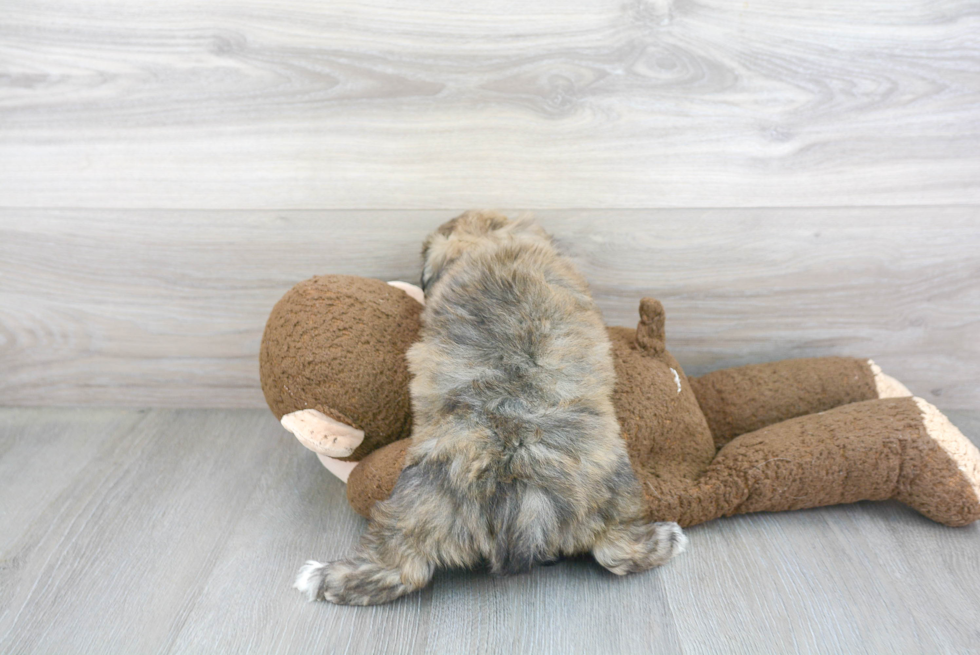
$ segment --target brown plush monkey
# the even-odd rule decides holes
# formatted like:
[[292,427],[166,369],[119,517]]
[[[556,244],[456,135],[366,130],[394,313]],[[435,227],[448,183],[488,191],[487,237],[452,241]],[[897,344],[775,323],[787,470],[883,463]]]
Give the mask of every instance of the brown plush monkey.
[[[658,301],[646,297],[641,302],[638,328],[609,327],[618,381],[613,400],[634,471],[643,487],[653,521],[677,521],[684,527],[736,513],[796,509],[867,500],[897,499],[931,519],[955,527],[980,519],[980,451],[935,407],[912,394],[868,360],[836,357],[790,360],[717,371],[698,378],[689,378],[665,348],[664,309]],[[262,387],[271,410],[306,447],[316,452],[327,468],[348,482],[348,502],[365,517],[375,502],[387,498],[399,474],[411,432],[409,377],[404,354],[417,337],[423,296],[415,286],[348,276],[321,276],[298,284],[276,304],[265,328],[260,357]]]

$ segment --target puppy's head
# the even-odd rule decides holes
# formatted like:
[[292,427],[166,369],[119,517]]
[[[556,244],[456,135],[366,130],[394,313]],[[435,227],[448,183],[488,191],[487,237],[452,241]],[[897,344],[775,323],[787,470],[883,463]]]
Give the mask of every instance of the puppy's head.
[[438,280],[445,269],[465,251],[490,235],[513,224],[510,220],[503,215],[493,211],[470,210],[445,223],[427,237],[422,249],[423,266],[421,285],[423,291],[428,292],[434,283]]

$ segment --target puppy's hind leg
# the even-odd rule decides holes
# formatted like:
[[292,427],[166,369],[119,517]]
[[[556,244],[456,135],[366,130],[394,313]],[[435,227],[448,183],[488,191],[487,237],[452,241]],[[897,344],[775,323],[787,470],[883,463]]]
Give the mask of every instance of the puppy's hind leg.
[[434,568],[431,563],[419,558],[414,561],[403,561],[401,567],[387,565],[374,559],[368,551],[361,551],[348,558],[324,564],[309,560],[301,569],[293,586],[308,596],[309,600],[326,600],[337,604],[356,605],[372,605],[386,603],[424,587],[430,581]]
[[435,475],[422,466],[410,466],[403,471],[388,501],[376,504],[367,530],[354,554],[344,559],[324,564],[310,560],[300,571],[294,586],[307,595],[310,600],[326,600],[337,604],[370,605],[385,603],[422,588],[431,580],[437,562],[446,561],[468,565],[473,558],[452,545],[466,535],[454,516],[453,505],[441,491]]
[[685,550],[688,540],[678,524],[673,522],[651,522],[635,521],[612,525],[601,534],[593,547],[592,553],[598,563],[617,575],[643,571],[661,565]]

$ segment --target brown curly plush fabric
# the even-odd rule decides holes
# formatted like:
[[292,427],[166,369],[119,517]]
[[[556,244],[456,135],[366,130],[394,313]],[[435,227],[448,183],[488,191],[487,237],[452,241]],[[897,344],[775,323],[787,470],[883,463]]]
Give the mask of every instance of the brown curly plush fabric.
[[349,477],[347,487],[347,495],[349,503],[354,510],[365,517],[369,517],[371,509],[375,503],[388,498],[402,470],[406,453],[411,443],[411,439],[403,439],[371,453],[366,460],[354,468]]
[[[652,520],[674,520],[687,527],[723,516],[760,511],[781,511],[868,500],[898,499],[934,521],[955,527],[980,519],[976,469],[971,479],[969,466],[978,467],[977,449],[967,444],[955,459],[956,444],[944,448],[928,430],[920,400],[911,397],[860,401],[778,422],[738,436],[715,453],[702,416],[694,412],[685,391],[689,384],[666,351],[649,354],[631,329],[610,328],[619,380],[615,400],[631,462],[644,491]],[[389,497],[411,440],[403,440],[373,452],[355,468],[348,483],[348,497],[353,508],[366,517],[374,503]],[[678,395],[671,371],[669,386],[663,372],[676,369],[683,391]],[[865,360],[839,361],[844,371]],[[643,414],[644,402],[651,402],[652,414]],[[831,379],[838,378],[836,369],[828,372]],[[664,399],[672,389],[673,402]]]
[[260,379],[267,403],[277,418],[299,409],[314,408],[337,420],[364,431],[365,439],[348,459],[357,461],[380,447],[411,435],[411,419],[408,370],[404,354],[417,337],[422,306],[403,291],[378,280],[351,276],[329,275],[316,277],[297,284],[275,305],[266,325],[260,351]]
[[715,446],[719,448],[738,435],[753,431],[785,419],[818,413],[842,405],[877,398],[874,376],[866,360],[841,357],[799,359],[743,366],[716,371],[690,380],[715,441]]
[[[665,347],[664,310],[658,300],[642,299],[638,328],[609,328],[617,380],[613,400],[631,462],[645,494],[651,518],[693,525],[721,516],[756,511],[776,511],[892,497],[947,525],[964,525],[980,518],[980,453],[939,411],[918,398],[879,399],[869,360],[834,357],[783,361],[728,369],[689,379]],[[402,291],[379,281],[343,276],[325,276],[300,283],[277,304],[267,324],[261,352],[262,387],[275,416],[310,407],[365,431],[365,440],[349,459],[361,461],[348,478],[348,499],[354,509],[367,517],[375,502],[387,498],[401,471],[411,432],[409,381],[405,353],[418,336],[421,305]]]
[[645,298],[641,304],[641,322],[636,330],[622,327],[609,328],[617,380],[613,396],[613,401],[632,465],[640,480],[649,505],[657,504],[660,498],[674,496],[678,486],[703,474],[716,455],[711,432],[682,368],[665,348],[664,313],[660,301]]
[[686,488],[681,487],[667,514],[676,515],[680,523],[690,525],[720,516],[761,511],[781,511],[871,500],[897,499],[931,519],[952,526],[966,525],[980,518],[980,502],[956,460],[928,433],[918,399],[908,397],[865,401],[843,405],[824,412],[794,418],[740,436],[721,449],[704,476]]

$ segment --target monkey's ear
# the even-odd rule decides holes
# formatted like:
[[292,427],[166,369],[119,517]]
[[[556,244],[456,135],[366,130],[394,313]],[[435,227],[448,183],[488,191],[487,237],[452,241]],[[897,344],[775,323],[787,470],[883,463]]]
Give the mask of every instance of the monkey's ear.
[[388,285],[402,290],[412,298],[424,306],[425,303],[425,299],[423,290],[420,287],[410,283],[399,281],[389,281]]
[[648,297],[642,299],[640,305],[640,320],[636,332],[636,342],[639,347],[653,354],[661,354],[665,348],[665,311],[660,301]]

